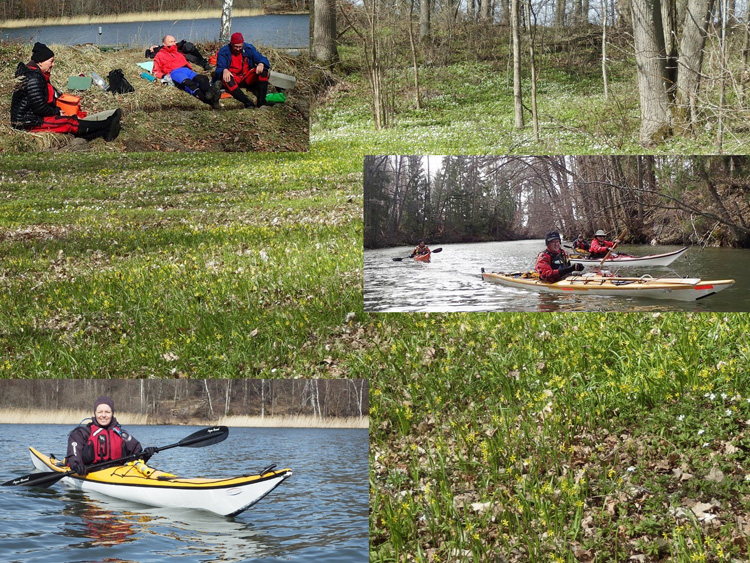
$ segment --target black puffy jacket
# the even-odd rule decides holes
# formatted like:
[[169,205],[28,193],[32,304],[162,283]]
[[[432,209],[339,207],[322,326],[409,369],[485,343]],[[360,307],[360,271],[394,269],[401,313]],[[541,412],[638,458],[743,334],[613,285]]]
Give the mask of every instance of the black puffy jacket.
[[41,125],[45,116],[54,116],[60,114],[60,110],[53,102],[60,95],[50,84],[48,80],[35,63],[31,62],[27,65],[22,63],[17,66],[15,77],[22,77],[13,92],[10,111],[12,127],[19,129],[29,129],[36,126]]

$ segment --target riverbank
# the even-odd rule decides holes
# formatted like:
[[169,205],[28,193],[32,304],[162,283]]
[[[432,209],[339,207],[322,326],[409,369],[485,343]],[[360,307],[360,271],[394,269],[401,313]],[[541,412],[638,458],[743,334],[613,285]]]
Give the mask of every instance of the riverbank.
[[[369,428],[369,418],[365,416],[361,418],[353,417],[338,418],[338,417],[321,418],[313,416],[226,416],[211,420],[199,418],[184,419],[159,417],[158,419],[151,416],[136,413],[116,412],[116,418],[123,426],[142,425],[188,425],[192,426],[213,425],[222,425],[232,427],[274,427],[297,428],[356,428],[365,429]],[[63,409],[54,411],[21,409],[2,409],[0,413],[0,424],[69,424],[74,425],[83,420],[91,417],[91,412],[84,410]]]
[[[125,77],[136,88],[133,93],[112,96],[95,86],[86,91],[72,93],[81,98],[81,108],[91,114],[119,107],[123,112],[121,133],[114,142],[106,143],[101,139],[89,142],[66,135],[47,133],[32,133],[11,129],[9,118],[16,64],[30,60],[30,45],[0,44],[0,59],[11,62],[0,68],[0,153],[13,153],[55,151],[128,152],[186,152],[199,151],[222,152],[266,152],[307,151],[309,147],[309,100],[312,89],[311,76],[313,67],[307,53],[292,57],[278,49],[264,48],[263,52],[269,59],[274,71],[295,76],[297,80],[294,89],[285,91],[286,101],[282,104],[247,110],[234,98],[221,100],[221,110],[213,110],[207,105],[177,88],[148,81],[140,76],[144,70],[136,65],[145,60],[143,49],[137,48],[103,53],[94,45],[70,46],[50,45],[57,57],[51,78],[52,85],[65,93],[69,76],[94,72],[106,78],[111,69],[122,69]],[[219,47],[214,43],[198,43],[199,50],[207,56]]]
[[[0,21],[0,28],[12,29],[19,28],[40,26],[96,24],[129,23],[144,21],[161,21],[221,18],[221,9],[206,9],[191,11],[169,11],[141,13],[126,13],[106,15],[65,17],[59,18],[40,18]],[[249,17],[281,13],[288,15],[308,14],[310,12],[267,12],[261,9],[237,9],[232,11],[232,18]]]

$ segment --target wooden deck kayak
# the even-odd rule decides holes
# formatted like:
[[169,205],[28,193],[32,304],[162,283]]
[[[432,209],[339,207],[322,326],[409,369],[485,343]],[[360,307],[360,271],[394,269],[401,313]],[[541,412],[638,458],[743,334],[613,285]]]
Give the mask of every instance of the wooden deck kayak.
[[684,301],[692,301],[705,298],[729,287],[734,284],[734,280],[704,280],[697,278],[654,278],[649,276],[637,277],[611,277],[592,274],[574,275],[554,283],[542,282],[534,272],[514,273],[493,273],[482,270],[482,278],[486,281],[512,287],[534,291],[565,294],[641,297],[656,299],[668,299]]

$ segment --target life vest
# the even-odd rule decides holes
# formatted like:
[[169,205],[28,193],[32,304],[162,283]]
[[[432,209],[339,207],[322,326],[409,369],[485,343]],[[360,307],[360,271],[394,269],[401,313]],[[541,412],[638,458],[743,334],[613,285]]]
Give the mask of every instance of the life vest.
[[[123,432],[117,424],[105,429],[93,422],[90,427],[90,432],[87,444],[84,448],[84,463],[95,463],[124,457],[125,453],[125,440],[123,437]],[[93,455],[93,460],[89,458]]]
[[547,250],[543,251],[549,256],[549,263],[553,270],[558,270],[562,268],[562,267],[569,266],[570,262],[567,253],[562,252],[562,251],[558,254],[553,254]]

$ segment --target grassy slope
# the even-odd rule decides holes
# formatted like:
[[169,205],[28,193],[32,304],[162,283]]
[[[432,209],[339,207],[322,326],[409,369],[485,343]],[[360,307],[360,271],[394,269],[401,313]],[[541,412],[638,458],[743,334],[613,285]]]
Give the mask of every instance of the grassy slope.
[[[391,128],[374,131],[370,107],[371,98],[366,77],[359,69],[361,56],[356,48],[348,47],[340,50],[345,67],[354,72],[339,76],[341,82],[333,88],[315,111],[311,140],[317,142],[344,141],[363,154],[639,154],[645,151],[638,143],[640,118],[634,58],[627,43],[620,38],[620,47],[610,46],[609,75],[609,98],[604,97],[599,47],[594,38],[571,47],[561,47],[567,38],[546,37],[537,47],[538,99],[540,142],[534,141],[531,125],[531,85],[526,68],[523,83],[526,126],[520,130],[514,129],[512,81],[507,58],[507,42],[500,31],[499,47],[486,53],[458,53],[443,64],[423,64],[419,69],[424,108],[414,110],[413,70],[409,64],[398,65],[397,57],[389,56],[389,82],[395,95],[396,116]],[[693,137],[675,137],[647,151],[673,154],[716,153],[717,119],[712,117]],[[750,137],[746,126],[748,111],[738,108],[733,90],[727,96],[733,107],[725,116],[725,154],[745,154],[750,148]],[[704,88],[710,101],[704,101],[713,112],[713,98],[718,96],[718,80],[706,80]]]
[[353,327],[346,314],[361,309],[361,250],[352,242],[361,239],[361,199],[358,173],[352,162],[330,159],[315,151],[309,154],[103,155],[4,157],[0,164],[0,256],[2,267],[0,277],[0,375],[18,377],[128,377],[173,376],[207,377],[336,375]]
[[[257,46],[268,56],[274,70],[296,76],[298,81],[294,90],[286,92],[287,100],[284,104],[247,111],[234,99],[223,100],[221,111],[212,110],[205,104],[174,87],[152,83],[140,77],[142,71],[135,63],[146,60],[141,49],[102,53],[94,46],[63,47],[52,46],[56,56],[56,64],[52,72],[52,83],[61,91],[66,92],[68,76],[88,73],[93,70],[105,78],[111,69],[120,68],[136,91],[130,94],[113,96],[94,86],[89,91],[73,93],[82,98],[82,108],[90,113],[118,107],[124,109],[122,133],[114,143],[106,143],[100,139],[87,143],[67,135],[29,133],[12,129],[9,122],[10,100],[15,81],[14,74],[18,61],[28,62],[29,47],[15,44],[0,44],[0,152],[20,152],[56,150],[101,152],[144,151],[183,152],[192,151],[306,151],[309,146],[309,104],[308,61],[305,55],[290,57],[276,51]],[[204,55],[212,52],[216,45],[199,45]]]

